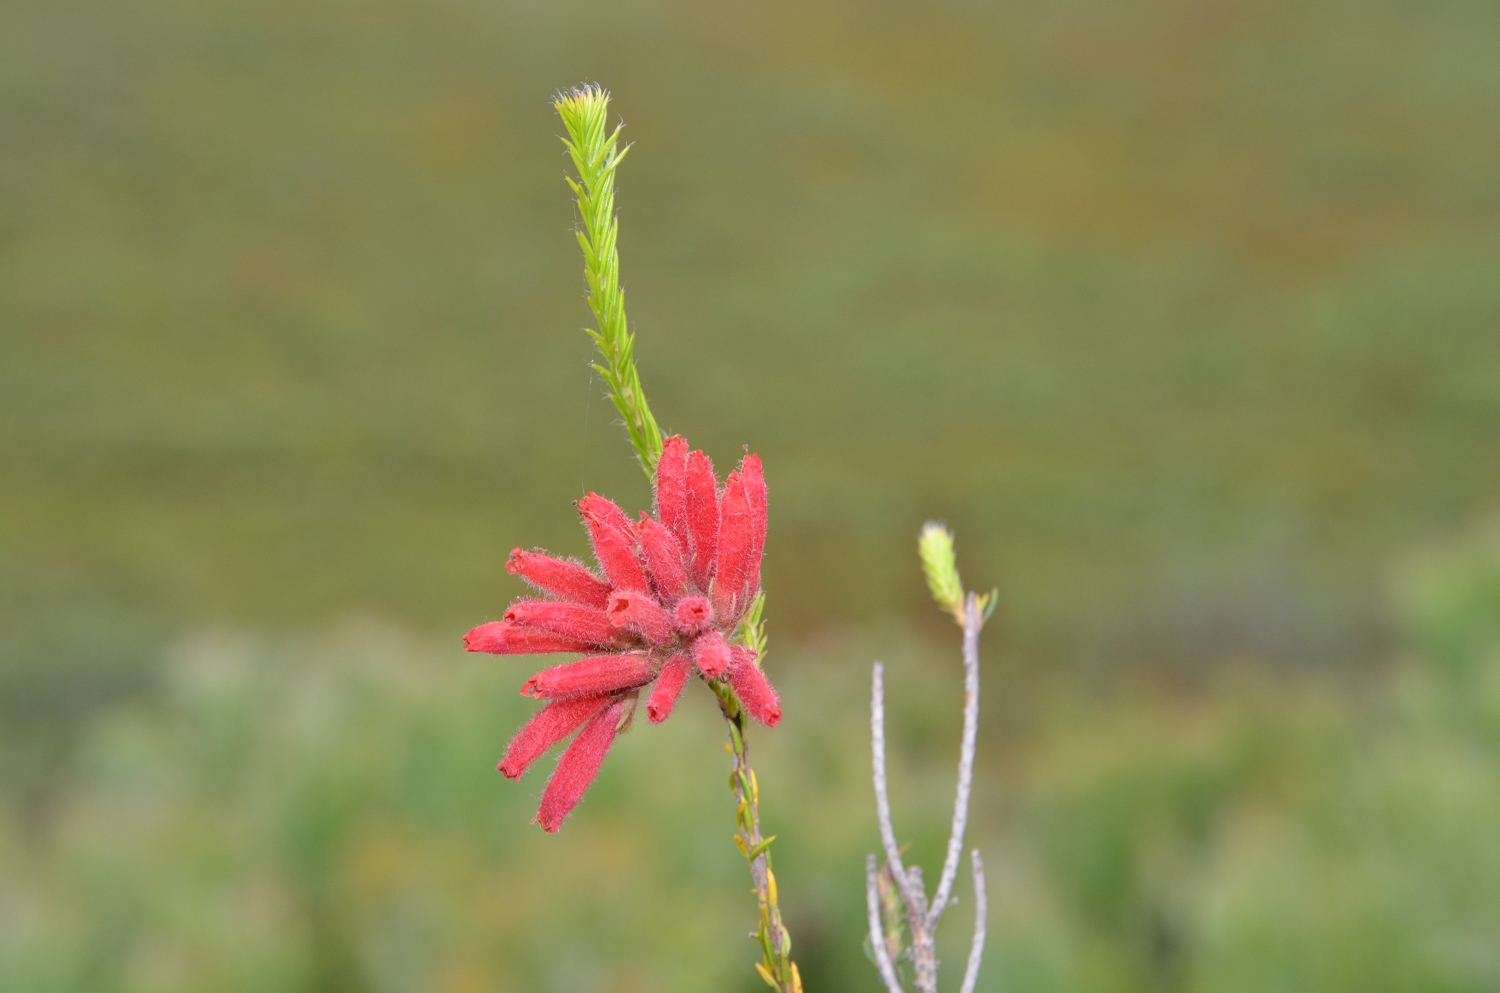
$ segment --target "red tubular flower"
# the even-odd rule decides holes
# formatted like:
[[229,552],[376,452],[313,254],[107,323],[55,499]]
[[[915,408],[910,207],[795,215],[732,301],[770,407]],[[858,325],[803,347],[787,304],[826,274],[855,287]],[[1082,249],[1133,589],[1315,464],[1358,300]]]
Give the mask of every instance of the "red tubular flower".
[[713,586],[713,600],[716,613],[733,613],[737,602],[744,600],[744,585],[748,577],[749,557],[753,542],[753,528],[750,509],[740,474],[732,471],[726,482],[721,499],[718,553],[715,580]]
[[588,527],[596,556],[613,589],[621,589],[645,591],[647,587],[644,571],[634,552],[635,533],[629,519],[617,505],[603,497],[591,493],[578,502],[578,507]]
[[675,635],[672,617],[657,601],[646,594],[633,591],[622,591],[611,594],[608,613],[611,623],[617,627],[623,627],[639,636],[650,644],[657,646],[672,645]]
[[518,779],[529,765],[552,745],[566,737],[610,704],[613,698],[608,695],[555,701],[536,713],[512,740],[498,769],[508,778]]
[[520,627],[539,629],[573,641],[602,647],[610,645],[615,636],[615,630],[609,616],[605,611],[579,604],[543,600],[529,601],[523,600],[513,605],[504,616],[504,621]]
[[775,692],[756,663],[756,654],[750,649],[737,645],[731,647],[731,659],[727,674],[727,678],[745,709],[751,716],[768,726],[774,727],[780,719],[781,712]]
[[659,723],[667,718],[673,709],[677,699],[693,671],[693,659],[685,654],[675,654],[665,664],[648,701],[648,715],[651,723]]
[[648,656],[636,653],[592,657],[546,669],[532,676],[522,687],[522,695],[537,697],[562,697],[597,696],[640,687],[654,680],[657,674],[650,664]]
[[689,596],[679,600],[674,610],[674,619],[677,631],[684,636],[693,637],[708,627],[713,617],[713,608],[707,598],[700,596]]
[[717,679],[725,672],[731,660],[730,647],[726,641],[722,632],[716,629],[710,629],[694,640],[692,648],[694,660],[700,672],[708,679]]
[[499,654],[582,652],[590,657],[541,671],[525,682],[521,693],[550,701],[515,735],[499,768],[508,778],[517,778],[550,746],[577,732],[544,790],[537,822],[553,833],[582,797],[618,733],[628,726],[641,691],[654,682],[646,707],[652,723],[665,720],[695,669],[708,680],[725,679],[751,717],[773,726],[781,716],[779,704],[752,651],[728,642],[760,588],[760,564],[766,529],[766,489],[759,458],[749,453],[720,490],[708,457],[677,435],[664,441],[653,484],[655,517],[643,515],[637,524],[610,500],[591,493],[578,502],[603,578],[581,564],[534,551],[513,550],[506,568],[551,597],[516,601],[501,620],[478,626],[464,638],[467,650]]
[[653,580],[658,596],[665,602],[670,602],[682,596],[689,586],[683,560],[682,547],[679,540],[669,528],[644,515],[637,526],[642,554]]
[[679,435],[666,440],[656,468],[654,492],[654,502],[657,520],[678,538],[683,554],[689,554],[687,515],[687,472],[688,448],[686,440]]
[[594,778],[619,729],[626,702],[620,699],[614,701],[604,710],[590,720],[565,750],[545,788],[535,821],[550,833],[555,833],[568,813],[575,807]]
[[767,528],[767,489],[760,460],[757,454],[748,453],[742,462],[740,471],[748,504],[752,531],[752,540],[748,563],[745,587],[751,599],[760,588],[760,570]]
[[593,646],[544,631],[514,626],[505,621],[485,623],[471,630],[465,637],[465,646],[468,651],[495,654],[529,654],[588,651]]
[[606,606],[611,588],[580,563],[557,559],[540,552],[526,552],[517,547],[512,551],[506,570],[512,574],[520,576],[540,590],[566,600],[602,609]]
[[687,505],[686,509],[690,570],[693,579],[701,591],[708,592],[713,575],[717,553],[719,526],[720,522],[717,485],[711,461],[699,450],[688,454],[686,475],[687,493]]

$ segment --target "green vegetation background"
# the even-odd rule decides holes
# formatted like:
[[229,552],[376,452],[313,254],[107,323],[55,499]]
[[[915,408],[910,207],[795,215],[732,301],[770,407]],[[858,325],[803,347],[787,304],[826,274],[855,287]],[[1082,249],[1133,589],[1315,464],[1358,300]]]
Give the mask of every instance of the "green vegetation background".
[[[989,632],[976,833],[991,866],[993,915],[985,991],[1478,991],[1500,987],[1500,565],[1480,520],[1500,496],[1500,10],[1470,2],[780,3],[176,0],[20,2],[0,10],[0,988],[22,990],[754,990],[744,869],[733,850],[720,735],[704,693],[667,725],[629,734],[560,838],[527,826],[537,785],[503,783],[491,767],[527,707],[515,694],[528,662],[463,656],[457,637],[520,592],[502,564],[514,544],[584,551],[569,502],[590,488],[637,507],[649,496],[588,364],[587,315],[551,92],[585,79],[611,86],[635,149],[621,169],[622,259],[642,374],[658,418],[728,465],[747,443],[765,457],[771,489],[769,671],[785,692],[786,723],[754,740],[789,920],[809,990],[876,989],[859,947],[862,854],[874,846],[862,721],[870,657],[890,659],[899,815],[919,861],[936,864],[957,726],[956,634],[925,598],[913,537],[928,516],[954,526],[966,579],[1003,597]],[[962,906],[948,924],[953,963],[966,927]]]

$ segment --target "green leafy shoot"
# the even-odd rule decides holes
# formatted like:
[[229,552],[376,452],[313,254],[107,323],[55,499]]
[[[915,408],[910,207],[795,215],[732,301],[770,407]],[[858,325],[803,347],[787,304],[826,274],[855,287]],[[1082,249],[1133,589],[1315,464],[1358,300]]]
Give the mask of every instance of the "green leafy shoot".
[[919,537],[919,553],[928,585],[937,603],[947,612],[953,614],[959,623],[963,624],[963,589],[957,568],[953,533],[940,523],[930,520],[924,526]]
[[606,383],[645,473],[651,477],[662,449],[662,437],[642,389],[633,354],[633,335],[628,331],[617,249],[618,223],[614,205],[615,170],[630,146],[619,147],[620,126],[607,130],[608,91],[592,84],[559,94],[553,103],[568,133],[564,140],[579,178],[567,177],[584,224],[576,234],[584,255],[590,306],[597,322],[597,330],[589,330],[603,361],[593,366]]
[[757,653],[757,666],[763,662],[768,642],[762,617],[766,594],[762,590],[756,597],[740,621],[731,642],[747,647]]
[[[953,534],[941,522],[929,521],[924,525],[919,537],[919,553],[928,585],[937,603],[955,618],[961,627],[965,625],[965,594],[957,567]],[[998,601],[998,589],[976,597],[981,624],[991,616]]]

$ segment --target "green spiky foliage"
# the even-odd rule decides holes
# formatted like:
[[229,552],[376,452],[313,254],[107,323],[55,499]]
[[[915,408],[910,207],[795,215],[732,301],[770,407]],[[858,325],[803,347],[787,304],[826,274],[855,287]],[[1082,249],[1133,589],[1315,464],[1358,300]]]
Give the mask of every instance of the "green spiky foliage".
[[919,553],[928,585],[937,603],[946,611],[953,614],[962,624],[963,600],[963,590],[956,564],[953,534],[944,525],[930,520],[924,526],[919,537]]
[[567,177],[584,224],[576,234],[584,255],[590,305],[598,326],[588,331],[598,348],[602,361],[593,366],[609,387],[611,399],[619,412],[643,470],[651,477],[662,449],[662,436],[642,390],[633,354],[633,337],[628,328],[620,279],[617,246],[619,228],[614,206],[615,171],[630,146],[619,146],[620,125],[609,131],[607,117],[610,93],[592,84],[560,94],[553,103],[569,135],[564,140],[579,178]]
[[[962,626],[965,624],[965,594],[957,567],[953,533],[944,524],[930,520],[924,525],[919,537],[919,555],[927,582],[936,602]],[[976,596],[981,621],[987,620],[993,612],[998,599],[998,590]]]

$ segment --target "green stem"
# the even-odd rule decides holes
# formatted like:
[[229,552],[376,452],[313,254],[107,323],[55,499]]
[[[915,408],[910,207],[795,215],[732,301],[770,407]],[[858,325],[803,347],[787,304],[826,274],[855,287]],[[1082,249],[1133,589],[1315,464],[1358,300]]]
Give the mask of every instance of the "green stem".
[[634,336],[629,332],[624,307],[624,292],[620,285],[618,251],[618,221],[614,206],[614,172],[630,146],[619,147],[620,124],[611,131],[607,129],[608,91],[590,84],[559,95],[553,103],[569,135],[564,140],[579,178],[566,177],[576,199],[584,227],[575,233],[584,254],[589,303],[598,327],[587,331],[597,345],[603,362],[593,366],[606,383],[645,473],[651,478],[662,449],[662,434],[647,404],[633,357]]
[[765,838],[761,834],[758,807],[758,782],[748,756],[745,713],[730,687],[721,680],[709,684],[716,694],[727,724],[729,750],[733,763],[730,784],[737,803],[735,843],[748,862],[759,909],[759,925],[755,936],[760,943],[763,957],[756,967],[762,978],[779,993],[803,993],[799,971],[791,956],[791,937],[782,921],[778,892],[769,849],[776,836]]

